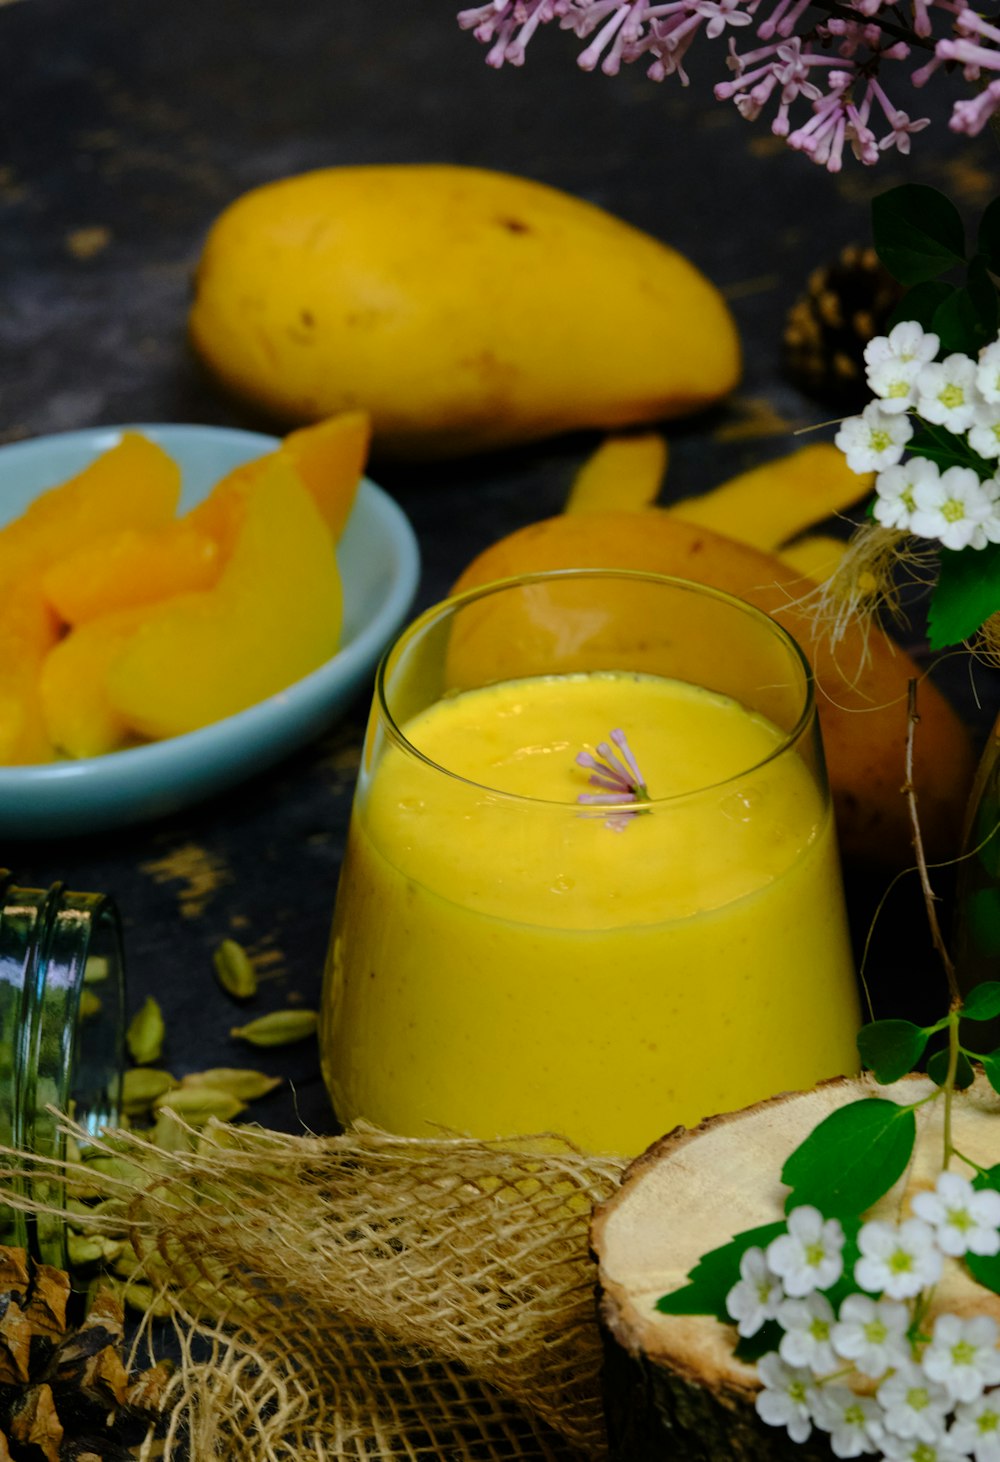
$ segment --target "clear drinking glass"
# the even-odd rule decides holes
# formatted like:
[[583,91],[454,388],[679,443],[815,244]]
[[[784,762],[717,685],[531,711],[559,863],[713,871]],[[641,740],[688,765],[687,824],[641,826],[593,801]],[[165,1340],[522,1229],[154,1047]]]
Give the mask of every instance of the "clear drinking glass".
[[[57,1127],[58,1113],[68,1113],[90,1134],[119,1122],[124,1036],[124,970],[119,916],[112,900],[104,895],[66,891],[60,883],[46,890],[15,887],[8,873],[0,873],[0,1146],[44,1157],[63,1158],[66,1144]],[[28,1248],[38,1259],[61,1266],[65,1263],[63,1220],[56,1214],[31,1214],[0,1204],[0,1242]],[[57,1177],[28,1179],[15,1168],[0,1181],[13,1194],[60,1205],[63,1188]]]
[[[594,1152],[635,1153],[668,1129],[857,1068],[858,1000],[809,666],[788,633],[755,608],[708,588],[657,575],[583,570],[532,575],[472,591],[429,610],[398,637],[379,668],[336,903],[324,984],[321,1035],[324,1074],[340,1121],[362,1118],[396,1133],[419,1135],[447,1131],[489,1139],[553,1131]],[[592,803],[591,769],[576,762],[622,729],[644,783],[642,799]]]

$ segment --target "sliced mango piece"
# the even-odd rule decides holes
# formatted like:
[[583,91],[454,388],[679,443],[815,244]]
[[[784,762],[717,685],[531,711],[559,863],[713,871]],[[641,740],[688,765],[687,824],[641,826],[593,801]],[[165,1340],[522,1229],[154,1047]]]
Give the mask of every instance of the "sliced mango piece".
[[834,573],[848,546],[847,541],[823,534],[809,534],[781,547],[779,556],[785,564],[798,570],[803,576],[817,584],[822,584]]
[[342,592],[333,546],[321,512],[288,461],[274,453],[247,488],[246,512],[229,560],[212,590],[182,595],[150,608],[144,622],[112,662],[106,683],[111,704],[138,734],[154,737],[181,734],[233,714],[277,692],[319,666],[336,651],[341,630]]
[[152,529],[167,525],[175,515],[180,493],[181,476],[179,467],[162,448],[139,433],[124,433],[120,441],[74,477],[40,494],[22,515],[0,530],[0,586],[28,573],[38,572],[87,543],[123,528]]
[[371,436],[371,418],[365,410],[345,412],[289,433],[275,451],[236,467],[218,482],[209,495],[188,513],[186,521],[196,530],[210,535],[218,542],[223,561],[231,554],[242,523],[247,494],[267,464],[277,459],[288,462],[312,495],[333,539],[339,539],[348,520],[366,460]]
[[654,503],[660,492],[668,464],[668,443],[659,432],[607,436],[575,474],[564,508],[565,512],[586,512],[607,509],[640,510]]
[[43,718],[49,739],[63,755],[73,758],[92,757],[120,749],[130,738],[129,726],[108,699],[106,684],[108,668],[116,654],[139,627],[147,611],[143,605],[92,619],[76,627],[50,650],[43,661],[37,683]]
[[181,520],[155,532],[126,528],[90,542],[59,559],[42,576],[42,587],[54,609],[67,624],[74,625],[137,605],[144,604],[182,592],[209,588],[217,579],[220,567],[220,551],[216,539]]
[[772,551],[810,526],[859,502],[874,490],[874,474],[855,474],[847,465],[843,453],[831,443],[816,443],[742,473],[701,496],[686,498],[670,506],[667,511],[685,521],[761,549]]
[[0,765],[19,765],[52,760],[56,753],[47,735],[37,688],[38,673],[45,657],[58,640],[60,627],[36,579],[25,578],[4,589],[0,597]]

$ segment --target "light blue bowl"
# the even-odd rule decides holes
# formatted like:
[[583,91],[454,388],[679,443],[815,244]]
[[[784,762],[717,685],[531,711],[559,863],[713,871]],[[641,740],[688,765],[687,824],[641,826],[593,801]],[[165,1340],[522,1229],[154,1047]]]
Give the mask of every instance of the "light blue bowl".
[[[34,839],[99,832],[164,816],[231,787],[270,766],[320,734],[344,712],[370,676],[384,647],[405,620],[419,580],[419,549],[410,523],[395,502],[371,481],[363,479],[337,554],[344,587],[344,623],[341,650],[322,667],[280,692],[238,714],[191,733],[100,757],[23,767],[0,767],[0,837]],[[70,477],[119,440],[123,427],[104,427],[43,437],[0,447],[0,524],[20,515],[39,492]],[[161,445],[183,469],[182,511],[199,502],[231,467],[274,449],[278,439],[257,433],[198,425],[140,425],[133,427]]]

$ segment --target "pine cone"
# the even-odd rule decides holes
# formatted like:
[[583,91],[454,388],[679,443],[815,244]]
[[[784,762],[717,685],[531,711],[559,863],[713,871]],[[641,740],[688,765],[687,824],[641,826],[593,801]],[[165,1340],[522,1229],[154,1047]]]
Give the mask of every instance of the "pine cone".
[[787,313],[783,335],[785,370],[796,386],[824,404],[845,411],[860,410],[872,396],[865,382],[864,347],[872,337],[885,332],[889,317],[902,296],[902,288],[884,269],[872,248],[845,246],[835,263],[816,269],[809,279],[806,291]]
[[124,1315],[117,1298],[108,1290],[98,1289],[80,1323],[74,1327],[68,1319],[74,1299],[66,1272],[31,1261],[23,1250],[0,1246],[0,1462],[127,1462],[159,1413],[170,1370],[164,1362],[130,1379],[122,1358]]

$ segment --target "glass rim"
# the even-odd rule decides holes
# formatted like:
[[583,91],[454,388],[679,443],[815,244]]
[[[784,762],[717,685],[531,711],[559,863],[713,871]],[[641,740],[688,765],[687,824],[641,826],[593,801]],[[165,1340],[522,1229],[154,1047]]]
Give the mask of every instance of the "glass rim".
[[[578,815],[612,816],[617,812],[635,811],[638,804],[644,813],[671,806],[726,788],[758,772],[794,748],[817,718],[814,672],[803,650],[789,631],[765,611],[730,592],[678,576],[643,570],[589,567],[570,567],[517,574],[472,587],[431,605],[398,632],[381,657],[375,675],[375,704],[388,736],[400,751],[431,769],[490,796],[494,800],[517,805],[572,810]],[[497,788],[460,774],[426,755],[408,739],[387,704],[387,677],[392,659],[403,646],[431,624],[457,612],[470,603],[505,590],[534,583],[586,578],[653,583],[716,600],[755,621],[783,645],[802,672],[803,705],[795,722],[768,754],[725,778],[682,792],[644,799],[640,805],[630,799],[596,805],[558,799],[541,798]]]

